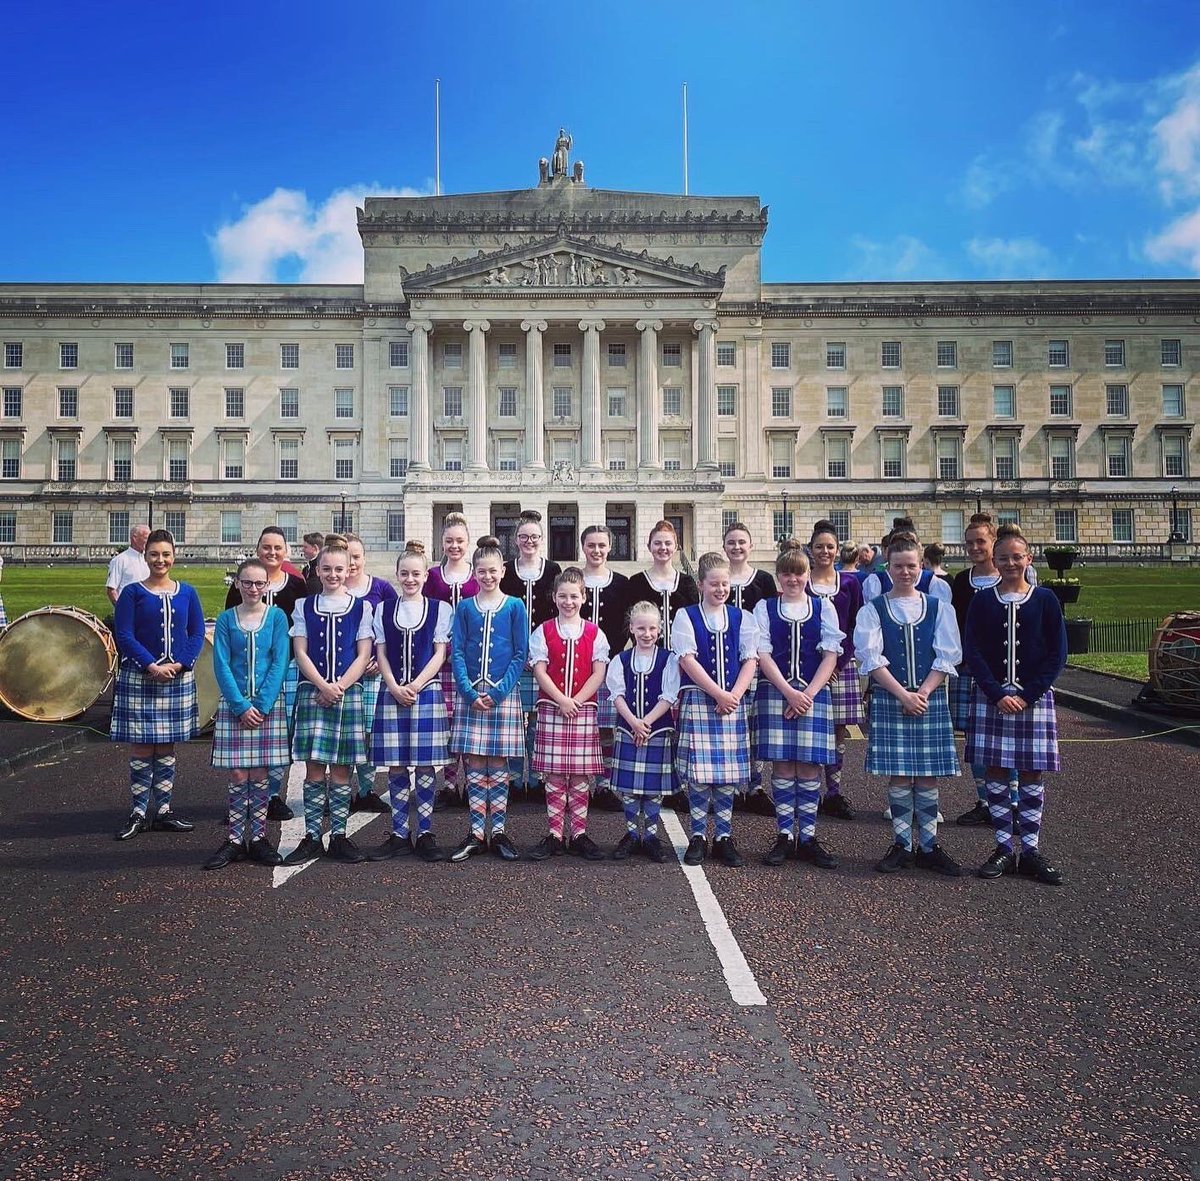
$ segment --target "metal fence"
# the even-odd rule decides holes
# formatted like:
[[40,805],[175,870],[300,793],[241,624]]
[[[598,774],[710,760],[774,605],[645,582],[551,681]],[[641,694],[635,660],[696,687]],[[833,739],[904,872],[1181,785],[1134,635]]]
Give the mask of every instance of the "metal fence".
[[1119,619],[1093,622],[1090,633],[1089,649],[1091,653],[1120,653],[1147,652],[1150,647],[1154,634],[1161,625],[1161,618],[1148,619]]

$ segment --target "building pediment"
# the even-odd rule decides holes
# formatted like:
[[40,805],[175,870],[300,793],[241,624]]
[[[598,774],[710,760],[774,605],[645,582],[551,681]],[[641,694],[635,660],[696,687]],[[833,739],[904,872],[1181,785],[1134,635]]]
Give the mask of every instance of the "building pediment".
[[558,294],[570,294],[572,290],[603,291],[639,289],[719,295],[725,284],[725,267],[714,273],[677,263],[672,256],[665,258],[653,256],[646,249],[637,252],[560,232],[537,242],[504,247],[491,253],[485,251],[438,266],[430,264],[413,274],[400,267],[404,296],[466,290],[552,289]]

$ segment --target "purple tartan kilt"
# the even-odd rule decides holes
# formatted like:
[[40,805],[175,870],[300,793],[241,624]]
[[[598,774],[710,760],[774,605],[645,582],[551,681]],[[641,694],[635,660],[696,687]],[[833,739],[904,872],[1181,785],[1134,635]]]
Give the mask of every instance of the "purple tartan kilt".
[[631,736],[618,726],[614,734],[614,751],[611,766],[611,782],[615,793],[638,797],[661,797],[674,792],[678,786],[674,764],[676,733],[669,731],[653,735],[644,747],[636,746]]
[[595,700],[597,705],[597,725],[599,729],[614,729],[617,724],[617,716],[614,704],[606,682],[602,681],[597,692]]
[[532,764],[533,771],[544,775],[592,777],[603,770],[603,760],[597,722],[597,711],[593,702],[582,706],[574,719],[568,719],[551,703],[542,701],[538,705]]
[[474,709],[461,693],[456,696],[455,708],[452,721],[450,750],[455,754],[472,755],[493,758],[521,758],[525,752],[525,726],[519,692],[515,689],[488,713]]
[[964,663],[959,668],[959,675],[949,679],[950,707],[953,726],[956,731],[966,732],[971,712],[971,697],[975,682]]
[[851,659],[846,666],[837,670],[836,678],[831,681],[828,686],[831,700],[831,719],[834,726],[847,725],[863,725],[864,715],[862,696],[862,686],[858,674],[858,666],[856,661]]
[[317,705],[315,685],[305,680],[298,688],[292,743],[292,757],[294,761],[308,761],[338,766],[356,766],[365,762],[367,756],[361,683],[350,686],[339,703],[329,707]]
[[764,677],[760,681],[755,707],[755,758],[764,761],[782,761],[824,765],[831,765],[837,762],[830,695],[827,688],[818,693],[808,714],[801,718],[784,719],[786,703],[777,689]]
[[722,717],[717,715],[711,698],[694,686],[685,686],[680,692],[676,765],[680,779],[690,784],[709,786],[736,786],[748,784],[751,773],[749,707],[744,697],[735,714]]
[[132,661],[122,661],[117,676],[111,721],[110,736],[112,741],[139,744],[164,744],[189,740],[197,734],[197,700],[194,675],[191,671],[180,672],[174,679],[164,682],[154,682]]
[[282,693],[262,725],[256,729],[242,728],[225,699],[220,702],[215,719],[211,764],[215,768],[242,770],[290,766],[291,758],[287,708]]
[[966,735],[965,760],[971,763],[1027,771],[1057,771],[1061,769],[1058,745],[1055,703],[1052,690],[1048,690],[1044,696],[1020,713],[1008,715],[1000,714],[976,685],[972,693]]
[[926,714],[919,717],[905,717],[896,698],[876,685],[870,696],[870,729],[865,770],[868,774],[925,777],[956,776],[960,773],[947,695],[943,686],[930,699]]
[[435,681],[423,688],[412,707],[402,707],[385,687],[379,694],[374,716],[370,757],[375,766],[408,767],[443,766],[451,761],[449,750],[449,725],[439,684]]

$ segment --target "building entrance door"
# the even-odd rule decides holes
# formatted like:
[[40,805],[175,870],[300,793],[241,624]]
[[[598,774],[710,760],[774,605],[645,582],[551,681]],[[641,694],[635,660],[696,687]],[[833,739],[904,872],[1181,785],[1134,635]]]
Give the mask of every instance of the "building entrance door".
[[492,508],[492,532],[500,542],[502,552],[506,555],[507,560],[515,560],[518,553],[516,535],[520,510],[519,506],[505,505],[497,505]]
[[559,562],[575,562],[577,557],[578,508],[574,505],[552,505],[549,509],[548,549],[550,558]]
[[606,525],[611,535],[611,544],[610,559],[616,561],[633,561],[633,535],[634,511],[632,506],[620,505],[608,505],[606,511]]

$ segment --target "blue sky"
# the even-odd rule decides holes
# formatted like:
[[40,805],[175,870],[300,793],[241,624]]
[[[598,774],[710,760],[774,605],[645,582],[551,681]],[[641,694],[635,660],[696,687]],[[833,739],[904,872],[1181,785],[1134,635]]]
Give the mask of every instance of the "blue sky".
[[763,276],[770,281],[1194,276],[1200,273],[1200,3],[1101,0],[797,3],[708,2],[514,3],[510,0],[335,4],[305,1],[94,4],[47,2],[11,10],[5,24],[6,70],[0,98],[7,166],[0,204],[6,239],[0,281],[355,281],[360,267],[352,210],[364,193],[433,191],[433,78],[442,79],[442,185],[446,193],[530,187],[561,123],[571,131],[591,185],[602,188],[682,192],[680,84],[689,86],[691,191],[695,194],[757,194],[771,209]]

